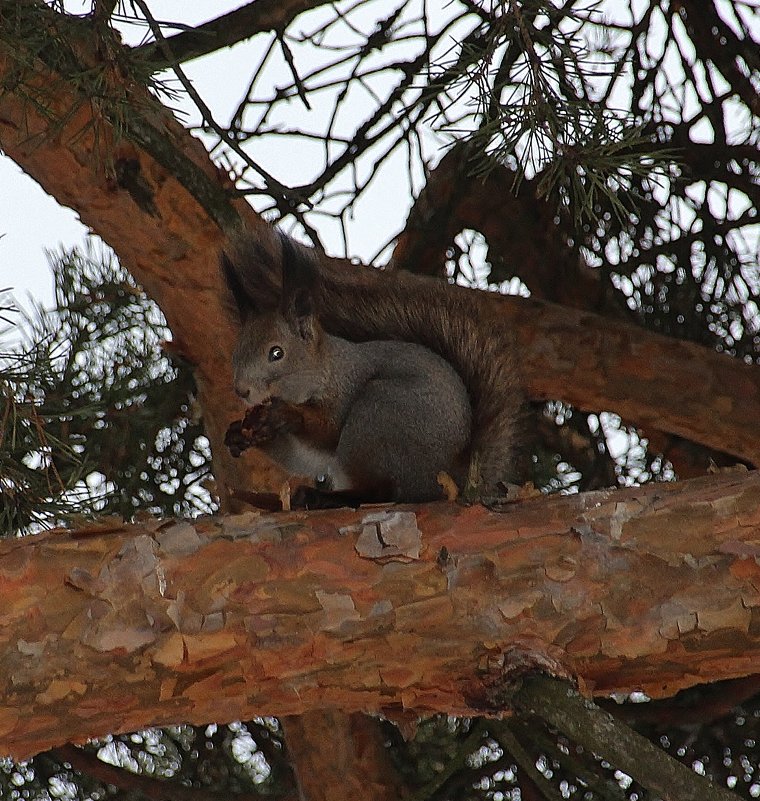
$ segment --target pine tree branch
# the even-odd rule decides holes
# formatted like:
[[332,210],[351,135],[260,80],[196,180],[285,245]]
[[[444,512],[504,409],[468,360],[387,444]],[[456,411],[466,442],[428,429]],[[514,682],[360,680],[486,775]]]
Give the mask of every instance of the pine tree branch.
[[[189,787],[174,781],[137,773],[105,762],[92,752],[67,744],[54,749],[48,754],[54,759],[63,764],[69,764],[74,770],[105,784],[114,786],[124,793],[136,793],[148,801],[226,801],[230,795],[203,788]],[[241,793],[234,796],[235,801],[261,801],[262,795],[258,793]],[[295,796],[286,797],[280,796],[276,801],[296,801]]]
[[514,699],[515,706],[524,713],[537,715],[587,749],[602,757],[632,777],[649,790],[670,801],[736,801],[738,796],[726,789],[715,785],[708,778],[699,775],[667,754],[648,740],[619,722],[612,716],[584,698],[566,683],[544,676],[530,676],[524,680]]
[[515,333],[521,358],[521,369],[527,393],[534,400],[560,399],[584,411],[595,412],[612,409],[628,424],[670,433],[731,455],[752,466],[760,466],[760,389],[757,366],[693,343],[648,332],[632,324],[608,320],[601,316],[529,299],[504,299],[505,319]]
[[153,520],[131,526],[106,517],[95,526],[0,542],[0,699],[0,752],[22,757],[66,741],[181,722],[198,723],[326,709],[498,716],[505,711],[516,671],[542,664],[558,675],[578,676],[597,695],[640,690],[659,698],[698,683],[755,674],[760,660],[760,631],[755,620],[760,604],[760,473],[739,473],[679,483],[548,498],[508,505],[501,513],[449,504],[270,515],[249,514],[194,523]]
[[492,723],[496,735],[501,743],[505,728],[512,733],[513,737],[530,752],[546,755],[547,759],[560,763],[567,772],[581,780],[602,801],[628,801],[628,794],[613,777],[612,770],[606,771],[593,759],[593,753],[587,754],[583,751],[579,752],[572,748],[560,749],[557,736],[553,735],[554,727],[547,727],[544,721],[538,722],[534,716],[521,715]]
[[624,316],[619,308],[612,307],[604,290],[606,282],[600,272],[589,269],[569,243],[575,233],[567,218],[561,217],[558,224],[554,207],[537,196],[534,179],[522,179],[519,192],[515,191],[515,173],[503,165],[496,165],[484,176],[474,175],[469,146],[459,145],[453,147],[429,173],[425,186],[414,202],[394,251],[394,266],[418,273],[433,271],[442,275],[446,264],[446,253],[456,235],[466,227],[483,233],[488,243],[488,259],[493,268],[488,280],[493,284],[518,275],[530,288],[532,297],[590,310],[613,317]]
[[536,765],[536,756],[527,751],[523,743],[516,738],[510,727],[505,722],[499,722],[496,729],[499,742],[515,761],[518,767],[518,776],[521,789],[527,781],[536,798],[547,799],[547,801],[559,801],[562,797],[558,788],[549,780],[543,774]]
[[[193,366],[205,428],[211,442],[217,481],[223,507],[227,502],[226,482],[248,486],[278,481],[272,466],[250,458],[234,461],[222,444],[228,423],[237,416],[239,405],[232,394],[229,358],[234,341],[231,321],[215,326],[229,317],[216,266],[225,235],[214,220],[243,219],[251,229],[263,226],[246,202],[230,200],[230,182],[210,161],[203,145],[191,136],[153,96],[136,85],[130,85],[129,131],[137,143],[124,139],[123,131],[103,114],[100,102],[88,97],[69,51],[79,48],[86,54],[91,46],[89,26],[72,25],[51,39],[50,47],[65,47],[57,60],[49,51],[46,58],[64,72],[47,69],[19,40],[11,48],[0,42],[0,83],[7,87],[0,97],[0,146],[62,204],[76,209],[81,219],[115,249],[124,264],[160,306],[173,333],[173,348]],[[40,13],[53,32],[66,20],[50,9],[31,3],[0,2],[1,14]],[[209,337],[210,321],[214,321],[214,335]]]

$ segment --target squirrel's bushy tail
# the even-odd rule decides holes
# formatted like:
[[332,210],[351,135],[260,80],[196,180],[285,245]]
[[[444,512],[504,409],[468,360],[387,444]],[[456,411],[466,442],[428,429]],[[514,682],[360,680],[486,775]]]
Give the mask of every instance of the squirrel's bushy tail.
[[496,493],[499,483],[517,482],[516,445],[522,402],[509,333],[478,291],[454,286],[437,279],[399,271],[358,268],[348,263],[319,262],[311,250],[284,236],[263,239],[248,232],[234,236],[227,252],[227,269],[233,269],[239,284],[254,306],[259,308],[276,305],[280,299],[283,265],[307,264],[318,271],[318,316],[323,327],[332,334],[354,341],[393,339],[421,344],[440,355],[454,367],[461,377],[470,396],[473,413],[470,459],[473,476],[483,494]]

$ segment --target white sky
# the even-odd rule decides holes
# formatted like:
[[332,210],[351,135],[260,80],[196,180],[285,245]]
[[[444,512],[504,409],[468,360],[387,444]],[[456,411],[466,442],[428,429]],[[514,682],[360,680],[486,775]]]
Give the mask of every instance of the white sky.
[[69,247],[82,244],[88,232],[73,211],[61,206],[9,158],[3,155],[0,159],[0,274],[0,289],[11,287],[18,300],[23,302],[25,295],[30,295],[47,305],[52,303],[52,278],[44,249],[55,249],[60,244]]
[[[0,157],[0,289],[12,287],[18,300],[22,302],[27,294],[49,306],[53,301],[52,278],[45,251],[82,245],[90,232],[79,220],[76,212],[60,205],[3,153]],[[213,2],[195,0],[191,3],[160,0],[149,4],[157,17],[170,19],[176,16],[181,5],[181,19],[191,24],[204,21],[242,5],[241,1]],[[240,92],[239,82],[219,80],[222,75],[228,74],[229,65],[224,64],[205,70],[205,82],[218,88],[233,87]],[[124,27],[122,31],[123,39],[133,45],[139,42],[141,32],[129,27]],[[77,13],[89,10],[88,2],[66,2],[67,10]],[[240,75],[245,75],[246,66],[240,65]],[[208,100],[209,92],[204,90],[203,95]]]

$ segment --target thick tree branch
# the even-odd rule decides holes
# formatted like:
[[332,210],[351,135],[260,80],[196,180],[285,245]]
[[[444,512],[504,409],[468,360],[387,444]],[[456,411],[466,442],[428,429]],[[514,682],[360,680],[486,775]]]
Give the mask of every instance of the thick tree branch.
[[[0,47],[0,86],[15,80],[0,95],[0,147],[61,203],[75,209],[82,220],[114,248],[121,260],[159,304],[174,334],[173,348],[193,364],[206,429],[212,444],[222,503],[226,500],[225,483],[242,486],[275,482],[273,469],[252,459],[235,462],[221,444],[229,422],[239,415],[239,406],[232,393],[229,357],[233,343],[234,331],[221,287],[216,261],[225,236],[215,219],[240,217],[251,228],[262,224],[246,203],[226,200],[231,187],[226,176],[214,167],[201,143],[189,135],[153,97],[132,86],[129,131],[138,143],[121,139],[98,105],[79,93],[76,78],[52,72],[37,61],[35,74],[25,73],[23,82],[18,80],[19,58],[23,62],[20,42],[13,53]],[[47,104],[43,109],[33,100],[36,95]],[[80,43],[84,49],[89,45],[83,36]],[[50,11],[52,25],[57,15]],[[217,203],[218,215],[211,209]]]
[[[418,520],[429,550],[409,565],[380,564],[357,557],[349,539],[334,536],[340,522],[363,521],[365,514],[343,512],[316,518],[317,531],[310,532],[299,515],[257,522],[282,542],[250,542],[245,522],[228,520],[220,531],[211,524],[125,527],[98,535],[64,534],[8,545],[0,554],[0,593],[10,591],[0,636],[0,749],[24,755],[54,742],[162,722],[238,718],[247,711],[295,714],[310,708],[449,710],[450,696],[462,711],[497,712],[504,648],[515,643],[527,651],[547,649],[561,667],[581,673],[603,690],[634,685],[651,660],[664,659],[652,644],[674,649],[677,657],[694,647],[701,678],[749,673],[756,649],[744,617],[754,618],[756,577],[728,553],[707,551],[720,567],[716,580],[713,563],[691,564],[691,548],[664,557],[644,551],[642,564],[617,543],[608,554],[598,542],[600,522],[575,508],[576,524],[541,529],[544,510],[525,518],[517,516],[511,544],[523,573],[501,572],[508,559],[492,541],[512,514],[491,519],[482,511],[421,511]],[[36,61],[32,80],[48,107],[31,103],[13,52],[0,50],[0,146],[108,241],[165,312],[179,348],[194,364],[219,481],[234,486],[272,483],[277,475],[260,466],[254,471],[230,459],[220,442],[228,421],[239,412],[231,394],[228,357],[233,335],[214,264],[224,228],[243,218],[250,227],[260,224],[244,203],[230,203],[232,186],[209,162],[206,153],[124,69],[116,41],[96,41],[86,23],[67,39],[83,67],[101,69],[106,79],[93,94],[56,60]],[[642,613],[593,583],[585,548],[618,564],[632,562],[631,576],[662,563],[681,579],[681,593],[668,605],[644,583],[643,596],[660,605],[659,629],[646,628],[643,653],[626,640]],[[183,60],[241,39],[305,4],[260,1],[232,14],[256,13],[260,19],[234,33],[227,14],[195,39],[174,37],[172,56]],[[540,397],[546,390],[545,354],[583,366],[597,354],[563,351],[564,343],[533,329],[537,306],[530,306],[522,342],[534,343],[527,386]],[[592,384],[591,404],[623,394],[646,409],[648,384],[631,388],[616,358],[637,358],[635,337],[622,350],[603,355],[612,390]],[[719,387],[729,407],[757,409],[757,381],[747,395],[724,359],[730,379]],[[480,621],[451,676],[448,662],[467,609]],[[745,662],[718,650],[721,625],[748,640]],[[723,610],[717,612],[684,588],[706,575]],[[666,380],[684,378],[667,359],[674,342],[651,340]],[[486,545],[452,532],[464,520],[477,522],[481,514]],[[616,505],[606,495],[599,503],[615,509],[617,533],[635,503],[625,494]],[[722,529],[758,517],[740,496],[735,518]],[[689,683],[669,662],[664,692]],[[409,663],[422,630],[429,663]],[[562,397],[573,372],[560,371],[550,397]],[[573,327],[593,319],[575,316],[558,325],[561,338]],[[105,88],[130,110],[126,117],[115,115]],[[53,14],[41,4],[0,2],[0,11],[25,4]],[[468,592],[487,598],[491,606],[473,606]],[[722,437],[721,415],[706,436]],[[745,451],[758,453],[754,427]],[[722,373],[708,382],[705,396],[726,376]],[[574,558],[584,558],[576,579]],[[611,565],[603,566],[602,579],[609,580]],[[745,423],[737,412],[733,431]],[[553,624],[544,615],[565,615]]]
[[648,332],[633,324],[610,320],[595,314],[530,299],[503,299],[505,316],[517,339],[526,391],[535,400],[561,399],[585,411],[614,411],[629,423],[676,435],[731,455],[754,466],[760,465],[760,372],[757,367],[693,343]]
[[598,312],[603,310],[607,316],[624,317],[622,311],[609,303],[609,293],[604,293],[605,282],[600,272],[584,266],[567,241],[574,235],[566,220],[555,221],[557,211],[544,198],[539,198],[531,180],[522,180],[519,196],[514,189],[516,174],[504,166],[496,165],[484,176],[474,174],[470,148],[464,144],[452,148],[428,175],[426,184],[415,201],[394,251],[395,266],[417,273],[442,273],[446,259],[446,253],[456,235],[465,228],[474,229],[486,235],[492,269],[490,280],[495,283],[518,275],[530,289],[533,297]]
[[760,657],[760,548],[760,473],[736,473],[683,483],[536,500],[508,506],[501,513],[452,505],[271,515],[248,514],[216,521],[121,524],[51,534],[0,543],[0,752],[22,757],[68,740],[178,722],[222,721],[261,715],[291,715],[318,709],[495,715],[503,712],[513,667],[536,664],[579,679],[597,695],[640,689],[657,698],[694,684],[756,673]]

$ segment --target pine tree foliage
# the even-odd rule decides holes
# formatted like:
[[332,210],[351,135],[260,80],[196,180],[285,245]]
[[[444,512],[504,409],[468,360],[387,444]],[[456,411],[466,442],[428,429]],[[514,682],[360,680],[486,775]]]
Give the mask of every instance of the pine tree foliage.
[[[212,511],[213,504],[203,482],[210,474],[210,454],[199,419],[194,419],[192,374],[185,364],[173,364],[162,349],[162,342],[171,336],[159,311],[112,256],[76,250],[51,257],[55,286],[56,308],[50,313],[38,308],[21,324],[25,340],[4,352],[0,373],[2,396],[2,425],[0,429],[0,524],[5,535],[55,523],[79,513],[119,514],[127,518],[139,510],[166,515],[186,515]],[[9,342],[17,332],[14,326],[4,331]]]
[[63,799],[67,801],[85,801],[89,799],[154,798],[158,795],[168,799],[193,798],[194,793],[203,798],[242,797],[273,797],[292,790],[293,779],[287,760],[280,727],[275,719],[257,719],[252,721],[222,726],[193,727],[184,725],[163,729],[151,729],[94,741],[82,749],[67,747],[36,757],[23,765],[0,759],[0,797],[5,801]]

